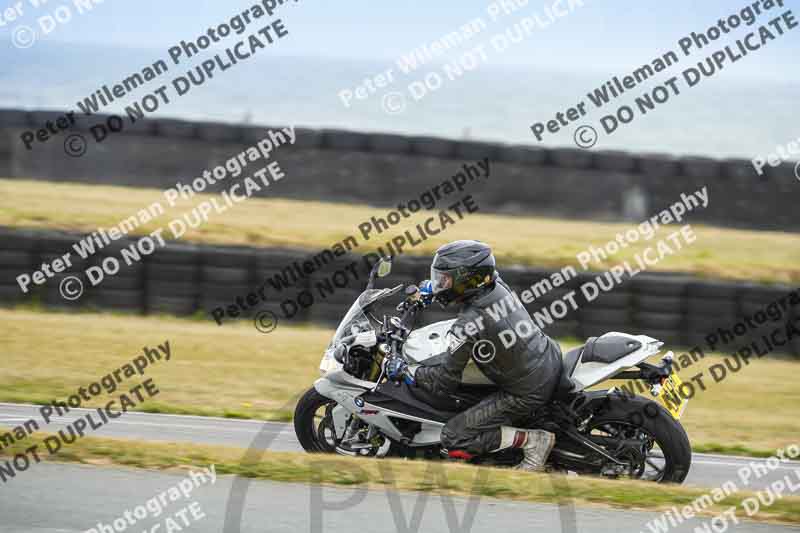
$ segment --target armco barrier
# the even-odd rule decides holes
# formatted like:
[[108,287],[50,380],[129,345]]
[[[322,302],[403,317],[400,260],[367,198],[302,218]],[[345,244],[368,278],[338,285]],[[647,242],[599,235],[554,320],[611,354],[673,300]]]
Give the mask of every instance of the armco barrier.
[[[674,202],[680,194],[707,185],[710,193],[710,206],[692,213],[692,222],[757,229],[800,231],[800,217],[795,216],[798,184],[792,163],[766,168],[763,178],[756,175],[749,160],[718,160],[696,157],[678,158],[664,155],[525,146],[372,133],[296,128],[296,144],[283,146],[273,153],[289,177],[278,189],[263,192],[295,199],[362,203],[389,207],[408,199],[408,193],[424,190],[454,174],[463,162],[489,158],[491,162],[491,180],[471,186],[470,191],[484,212],[506,212],[587,219],[638,220]],[[20,140],[21,131],[42,128],[45,122],[58,117],[61,112],[0,110],[0,177],[166,188],[227,160],[277,126],[236,125],[148,118],[108,136],[100,145],[94,141],[88,127],[105,121],[108,116],[79,117],[74,132],[83,134],[89,144],[83,157],[69,157],[64,151],[65,132],[27,150]],[[208,192],[218,192],[224,183],[209,188]]]
[[[87,307],[138,312],[189,315],[200,313],[211,321],[211,309],[232,304],[238,295],[244,295],[264,285],[267,301],[241,313],[240,318],[252,317],[255,310],[270,309],[285,323],[314,322],[335,326],[363,288],[368,270],[361,256],[345,256],[323,265],[291,287],[276,289],[268,280],[296,261],[301,262],[315,254],[306,250],[223,247],[170,243],[130,267],[123,265],[118,273],[92,288],[81,273],[87,266],[98,265],[107,256],[119,257],[119,249],[134,242],[122,238],[85,261],[73,261],[73,267],[23,296],[15,280],[20,273],[32,271],[46,261],[64,254],[82,235],[67,233],[0,228],[0,304],[11,305],[35,299],[47,306],[66,308]],[[755,285],[702,280],[685,276],[641,274],[587,304],[578,291],[579,308],[545,329],[552,336],[583,338],[613,331],[648,334],[677,346],[704,345],[705,336],[719,328],[731,329],[743,314],[750,315],[789,292],[792,287]],[[430,258],[403,256],[397,258],[391,277],[385,283],[415,283],[428,277]],[[551,271],[517,266],[502,266],[501,271],[504,280],[519,293],[549,275]],[[565,284],[550,291],[527,306],[531,314],[595,277],[590,273],[582,273]],[[83,297],[75,302],[67,302],[59,294],[59,280],[74,273],[82,278],[86,287]],[[435,305],[424,314],[426,323],[453,317],[453,311],[445,312]],[[307,298],[299,296],[304,290],[312,295],[314,304],[293,306],[286,301],[307,302]],[[800,356],[800,339],[783,351]],[[799,306],[794,308],[793,320],[800,320]],[[774,329],[774,322],[765,329]]]

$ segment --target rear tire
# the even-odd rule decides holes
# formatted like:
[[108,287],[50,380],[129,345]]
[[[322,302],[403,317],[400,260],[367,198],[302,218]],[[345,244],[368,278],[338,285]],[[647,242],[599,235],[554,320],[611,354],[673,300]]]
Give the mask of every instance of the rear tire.
[[639,428],[653,438],[663,454],[664,460],[664,471],[659,483],[682,483],[688,474],[691,464],[692,451],[688,437],[683,427],[672,415],[656,402],[639,396],[627,397],[613,395],[608,397],[608,403],[591,421],[590,428],[597,428],[604,425],[622,425]]

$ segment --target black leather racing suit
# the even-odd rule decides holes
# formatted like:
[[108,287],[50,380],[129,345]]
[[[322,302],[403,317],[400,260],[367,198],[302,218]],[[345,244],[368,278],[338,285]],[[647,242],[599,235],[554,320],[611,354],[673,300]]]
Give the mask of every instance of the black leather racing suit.
[[[549,401],[560,378],[561,366],[561,348],[535,325],[526,309],[505,283],[499,279],[484,293],[473,298],[463,306],[449,333],[448,353],[440,365],[418,368],[414,374],[417,385],[430,393],[444,395],[455,391],[461,381],[463,371],[471,357],[478,367],[500,390],[486,397],[476,405],[449,420],[442,430],[442,446],[450,451],[458,450],[478,455],[497,450],[500,444],[500,427],[524,424],[537,408]],[[507,348],[498,336],[504,331],[521,331],[526,338],[519,336],[513,344],[509,341],[510,334],[505,333]],[[490,347],[485,341],[490,341],[494,348],[494,357]],[[486,311],[491,308],[495,317],[497,321]],[[503,304],[508,312],[502,317]]]

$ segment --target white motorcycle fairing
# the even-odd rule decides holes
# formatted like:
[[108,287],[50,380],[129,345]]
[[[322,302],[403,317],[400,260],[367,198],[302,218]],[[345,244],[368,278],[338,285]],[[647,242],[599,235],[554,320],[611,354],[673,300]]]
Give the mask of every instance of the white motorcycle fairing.
[[[367,423],[376,426],[389,438],[403,442],[409,446],[424,446],[438,443],[444,422],[400,412],[370,403],[360,396],[374,389],[378,383],[361,380],[346,373],[328,350],[323,358],[320,366],[323,376],[314,382],[315,389],[322,395],[337,402],[332,414],[337,439],[344,435],[349,415],[355,416]],[[582,362],[583,350],[577,351],[577,363],[572,371],[573,392],[578,392],[624,371],[658,353],[663,343],[647,335],[634,335],[610,331],[597,339],[613,336],[628,339],[629,346],[640,346],[633,351],[609,363]],[[411,364],[424,363],[446,351],[449,340],[447,335],[455,319],[436,323],[412,331],[404,345],[403,354]],[[492,384],[471,360],[465,369],[462,381],[466,384]],[[395,425],[390,417],[418,422],[422,425],[420,430],[409,442]]]
[[609,332],[597,338],[597,340],[613,336],[627,338],[630,342],[642,344],[638,349],[610,363],[590,362],[583,362],[583,357],[579,358],[577,366],[570,376],[575,385],[572,392],[578,392],[607,379],[609,379],[623,371],[640,363],[659,352],[663,342],[646,335],[634,335],[618,332]]
[[[439,364],[432,359],[446,352],[450,341],[449,332],[456,319],[444,320],[412,331],[405,342],[403,348],[403,354],[412,367],[416,364]],[[462,374],[462,384],[491,385],[492,383],[483,373],[471,358]]]
[[452,319],[434,323],[424,327],[413,330],[409,335],[404,344],[403,349],[403,354],[410,363],[421,363],[431,357],[446,352],[449,340],[447,336],[456,319]]
[[[361,395],[374,387],[375,383],[366,382],[353,377],[341,370],[334,370],[314,382],[314,387],[320,394],[337,402],[332,411],[334,426],[337,438],[342,438],[345,432],[348,415],[353,415],[367,423],[380,428],[383,433],[391,439],[403,442],[410,446],[424,446],[438,443],[441,439],[441,429],[445,423],[398,412],[375,405],[364,400]],[[409,442],[391,420],[390,416],[421,423],[421,429]]]

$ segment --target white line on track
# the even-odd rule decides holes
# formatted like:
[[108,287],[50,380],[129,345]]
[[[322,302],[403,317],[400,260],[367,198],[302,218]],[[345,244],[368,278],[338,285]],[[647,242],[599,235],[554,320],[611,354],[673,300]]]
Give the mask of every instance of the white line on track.
[[[248,419],[229,418],[209,416],[191,415],[184,415],[161,413],[147,413],[134,411],[126,413],[126,416],[159,417],[173,417],[185,419],[194,419],[206,421],[211,420],[221,421],[231,423],[244,423],[264,425],[264,424],[285,426],[289,424],[285,422],[267,421]],[[16,404],[0,402],[0,407],[15,408],[31,408],[38,411],[42,406],[31,404]],[[77,411],[96,412],[96,409],[88,408],[70,408],[70,411]],[[20,413],[11,413],[16,417]],[[0,412],[0,417],[4,414]]]
[[[127,420],[125,421],[115,420],[114,425],[150,426],[202,430],[214,430],[231,431],[243,433],[254,433],[248,429],[232,427],[232,425],[239,424],[276,426],[278,435],[285,431],[291,435],[291,424],[284,422],[266,421],[247,419],[235,419],[209,416],[165,414],[157,413],[127,412],[125,417],[132,418],[152,418],[163,417],[196,420],[222,422],[226,425],[208,425],[166,424],[151,422]],[[764,463],[766,459],[752,457],[720,455],[701,453],[693,453],[692,463],[714,466],[738,467],[745,466],[751,462]],[[38,409],[42,406],[30,404],[16,404],[0,402],[0,407],[15,409]],[[800,469],[800,461],[785,461],[777,468],[785,470],[793,470]],[[0,412],[0,417],[11,417],[6,421],[26,421],[26,418],[19,418],[19,412],[7,413]],[[71,408],[71,412],[76,411],[95,412],[95,409],[77,408]],[[68,417],[53,417],[53,421],[58,422],[60,418],[65,423],[72,419]],[[4,420],[0,418],[0,422]]]
[[[113,420],[113,426],[124,425],[161,427],[203,430],[219,430],[229,432],[236,432],[252,434],[258,433],[255,428],[251,429],[210,425],[196,425],[178,424],[168,423],[170,424],[138,421],[127,421]],[[67,417],[52,417],[51,422],[56,423],[68,423],[75,419]],[[285,428],[281,428],[275,433],[282,433]],[[22,421],[29,419],[15,419]],[[0,418],[0,422],[4,420]]]

